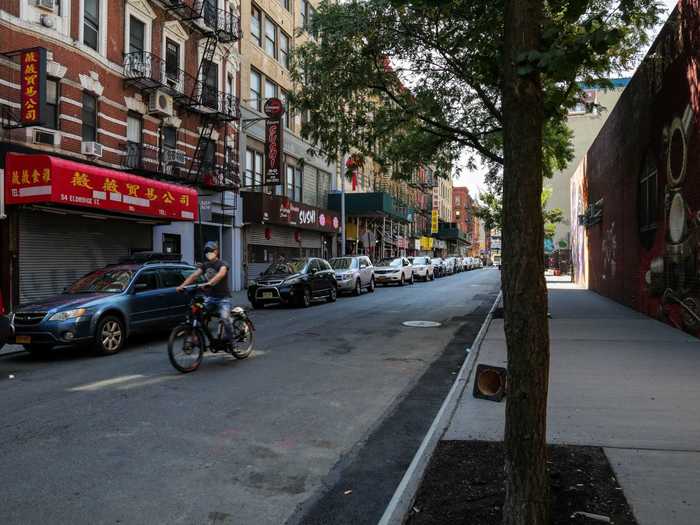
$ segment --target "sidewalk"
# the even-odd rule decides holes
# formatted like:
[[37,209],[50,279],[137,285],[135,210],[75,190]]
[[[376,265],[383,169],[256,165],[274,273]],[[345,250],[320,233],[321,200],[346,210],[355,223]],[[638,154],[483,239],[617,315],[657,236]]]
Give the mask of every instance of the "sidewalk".
[[[631,507],[640,525],[686,525],[697,523],[700,512],[700,360],[700,341],[666,325],[558,278],[549,278],[551,361],[548,412],[548,442],[554,444],[593,445],[603,448]],[[463,391],[443,440],[476,440],[501,441],[503,437],[505,402],[499,404],[472,398],[473,376]],[[476,362],[506,366],[505,338],[502,319],[494,319],[489,327]]]

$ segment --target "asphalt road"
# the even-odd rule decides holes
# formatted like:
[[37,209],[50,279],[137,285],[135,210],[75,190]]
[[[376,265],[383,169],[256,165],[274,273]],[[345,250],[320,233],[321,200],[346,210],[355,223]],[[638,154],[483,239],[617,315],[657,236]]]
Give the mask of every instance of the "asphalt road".
[[[255,355],[241,362],[221,355],[206,356],[199,371],[185,376],[174,371],[168,362],[163,333],[135,341],[117,356],[97,358],[79,351],[62,351],[43,361],[22,353],[0,357],[0,524],[115,524],[189,524],[376,523],[436,413],[499,288],[500,272],[487,268],[407,287],[379,288],[376,292],[303,309],[268,308],[251,313],[257,328]],[[401,323],[412,319],[442,322],[438,328],[408,328]]]

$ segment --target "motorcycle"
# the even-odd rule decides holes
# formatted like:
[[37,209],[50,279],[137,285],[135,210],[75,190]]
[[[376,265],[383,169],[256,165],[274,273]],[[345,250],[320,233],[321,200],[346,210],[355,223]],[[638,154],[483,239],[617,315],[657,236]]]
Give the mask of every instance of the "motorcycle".
[[235,307],[231,309],[231,320],[233,328],[233,338],[230,342],[225,339],[224,322],[206,308],[204,295],[200,293],[202,286],[194,286],[185,290],[193,296],[189,303],[189,310],[186,321],[173,329],[170,335],[168,343],[168,354],[170,361],[174,368],[183,373],[187,373],[197,370],[201,363],[204,352],[209,351],[213,353],[224,352],[228,353],[239,359],[245,359],[252,353],[254,345],[254,325],[243,308]]

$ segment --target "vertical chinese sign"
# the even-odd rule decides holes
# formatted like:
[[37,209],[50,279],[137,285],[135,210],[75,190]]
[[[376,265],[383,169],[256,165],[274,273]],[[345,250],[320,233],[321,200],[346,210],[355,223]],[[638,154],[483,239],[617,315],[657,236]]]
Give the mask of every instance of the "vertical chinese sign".
[[264,185],[274,186],[283,184],[284,169],[283,166],[284,159],[283,154],[283,130],[282,119],[285,109],[281,100],[276,98],[269,98],[265,104],[264,111],[268,117],[266,120],[265,139],[265,160]]
[[46,49],[42,48],[33,48],[24,50],[20,53],[21,67],[21,107],[20,112],[22,125],[27,126],[42,125],[45,111],[44,110],[46,99]]
[[431,234],[435,234],[438,233],[439,227],[439,213],[437,209],[433,209],[432,211],[431,222]]

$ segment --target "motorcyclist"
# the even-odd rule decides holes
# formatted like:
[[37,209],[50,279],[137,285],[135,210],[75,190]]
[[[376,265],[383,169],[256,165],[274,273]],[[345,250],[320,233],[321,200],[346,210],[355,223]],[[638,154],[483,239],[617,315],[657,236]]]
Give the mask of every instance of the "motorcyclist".
[[229,268],[229,264],[218,257],[220,253],[218,243],[210,241],[205,244],[204,253],[206,261],[181,284],[177,289],[180,293],[187,286],[194,283],[203,275],[207,281],[204,285],[204,290],[206,295],[205,306],[210,311],[214,311],[223,322],[226,341],[233,341],[233,329],[231,317],[231,296],[227,276]]

